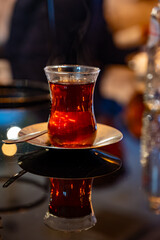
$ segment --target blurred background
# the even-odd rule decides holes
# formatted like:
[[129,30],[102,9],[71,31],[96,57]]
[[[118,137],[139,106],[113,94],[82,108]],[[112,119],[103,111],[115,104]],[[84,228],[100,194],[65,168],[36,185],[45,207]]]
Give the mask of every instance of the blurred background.
[[[156,5],[157,1],[153,0],[114,0],[92,1],[87,0],[74,2],[70,0],[66,4],[64,0],[56,1],[41,1],[36,2],[32,0],[5,0],[7,1],[0,0],[0,84],[9,84],[15,79],[26,79],[46,81],[44,74],[43,69],[47,64],[75,63],[80,64],[95,65],[106,71],[99,87],[101,97],[118,98],[123,104],[129,100],[134,91],[133,86],[135,82],[132,69],[129,66],[131,58],[131,53],[137,53],[141,51],[146,42],[148,34],[149,18],[152,7]],[[125,86],[124,90],[128,95],[121,94],[117,96],[117,88],[113,89],[112,84],[118,87],[121,85]],[[143,66],[145,60],[144,56],[138,54],[136,61],[141,61]],[[142,70],[143,75],[143,68],[136,69],[138,72]],[[115,66],[115,64],[123,64],[123,66]],[[126,72],[127,78],[123,77]],[[67,14],[64,9],[69,10]],[[108,80],[108,71],[110,77]],[[116,72],[113,70],[117,68]],[[117,81],[117,74],[119,78]]]
[[[107,109],[110,114],[114,114],[118,112],[131,102],[137,93],[143,93],[144,87],[144,79],[146,68],[146,61],[145,46],[148,36],[148,32],[151,10],[158,2],[154,0],[96,0],[81,0],[76,1],[70,0],[66,2],[65,0],[41,0],[37,1],[31,0],[0,0],[0,85],[12,84],[16,79],[47,82],[44,72],[44,67],[49,64],[77,64],[90,65],[100,67],[101,71],[97,84],[95,94],[95,112],[97,116],[104,116]],[[131,120],[133,113],[127,112],[127,123]],[[143,100],[139,98],[140,103]]]

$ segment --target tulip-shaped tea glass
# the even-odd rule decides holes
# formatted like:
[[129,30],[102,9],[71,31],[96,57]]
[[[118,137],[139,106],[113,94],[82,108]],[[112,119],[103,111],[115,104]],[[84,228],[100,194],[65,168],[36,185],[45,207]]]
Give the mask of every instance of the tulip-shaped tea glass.
[[98,75],[100,70],[99,68],[86,66],[72,65],[63,65],[59,66],[48,66],[44,68],[49,84],[51,99],[51,109],[50,116],[48,122],[48,133],[50,140],[51,144],[57,147],[74,148],[79,148],[85,146],[91,146],[93,143],[96,136],[96,131],[97,129],[93,106],[93,96],[95,84]]
[[44,219],[44,223],[51,228],[56,230],[65,231],[77,231],[86,230],[92,227],[96,224],[96,218],[93,211],[91,199],[92,183],[93,179],[58,179],[50,178],[51,185],[50,194],[50,199],[49,208],[46,214]]

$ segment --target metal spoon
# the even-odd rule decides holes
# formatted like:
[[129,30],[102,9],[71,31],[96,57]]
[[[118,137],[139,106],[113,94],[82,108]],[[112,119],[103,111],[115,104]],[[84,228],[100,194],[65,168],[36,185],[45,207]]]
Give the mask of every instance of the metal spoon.
[[47,128],[46,130],[36,132],[24,135],[14,139],[10,139],[2,140],[3,143],[8,144],[12,144],[25,142],[38,137],[48,132]]

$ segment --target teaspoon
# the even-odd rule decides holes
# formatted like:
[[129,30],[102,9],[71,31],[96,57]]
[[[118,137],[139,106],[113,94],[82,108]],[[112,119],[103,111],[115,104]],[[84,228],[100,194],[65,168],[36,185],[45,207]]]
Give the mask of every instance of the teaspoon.
[[3,143],[8,144],[12,144],[25,142],[38,137],[48,132],[47,128],[46,130],[36,132],[24,135],[14,139],[10,139],[2,140]]

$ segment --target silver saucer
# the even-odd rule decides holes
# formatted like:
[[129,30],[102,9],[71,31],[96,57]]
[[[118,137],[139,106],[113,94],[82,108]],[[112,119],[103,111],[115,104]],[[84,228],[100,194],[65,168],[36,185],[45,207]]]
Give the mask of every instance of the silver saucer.
[[[58,149],[90,149],[97,148],[112,144],[120,141],[123,137],[122,133],[118,130],[115,128],[103,124],[97,123],[97,132],[95,140],[93,144],[93,145],[85,147],[85,146],[80,147],[76,148],[70,148],[58,147],[51,145],[50,144],[48,136],[48,134],[45,134],[41,136],[31,140],[27,141],[30,144],[41,147],[45,148]],[[25,135],[33,132],[40,131],[47,129],[47,122],[43,122],[43,123],[34,124],[26,127],[20,130],[22,131],[19,132],[19,136]]]

